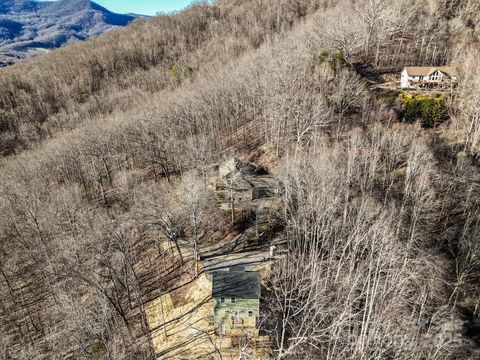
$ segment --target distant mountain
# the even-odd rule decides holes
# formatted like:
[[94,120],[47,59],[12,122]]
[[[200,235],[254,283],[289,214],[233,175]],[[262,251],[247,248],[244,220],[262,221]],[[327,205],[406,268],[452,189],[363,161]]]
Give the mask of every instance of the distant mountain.
[[41,52],[57,48],[71,41],[82,40],[98,35],[114,27],[125,26],[139,16],[130,14],[128,15],[116,14],[89,0],[62,0],[50,2],[41,2],[30,0],[0,0],[0,67],[9,65],[15,60],[29,57]]

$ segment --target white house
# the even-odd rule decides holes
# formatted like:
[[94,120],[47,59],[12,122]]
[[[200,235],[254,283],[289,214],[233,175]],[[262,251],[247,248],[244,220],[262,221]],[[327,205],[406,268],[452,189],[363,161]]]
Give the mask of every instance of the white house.
[[447,66],[437,67],[417,67],[413,66],[411,67],[405,67],[401,74],[401,80],[400,82],[401,88],[406,88],[413,87],[427,89],[432,89],[449,87],[457,82],[457,72],[455,68]]

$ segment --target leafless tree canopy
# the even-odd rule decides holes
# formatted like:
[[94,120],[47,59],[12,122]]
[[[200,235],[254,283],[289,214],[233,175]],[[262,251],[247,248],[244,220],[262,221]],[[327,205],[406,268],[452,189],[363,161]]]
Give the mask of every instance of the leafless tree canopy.
[[[477,0],[454,1],[432,0],[292,0],[217,0],[212,4],[200,2],[179,13],[143,20],[85,43],[76,44],[0,71],[0,359],[155,359],[155,355],[144,304],[194,278],[202,270],[194,267],[202,243],[231,230],[230,215],[220,212],[208,188],[214,165],[232,153],[266,164],[279,182],[281,201],[271,219],[275,225],[270,236],[287,239],[287,254],[273,266],[264,286],[261,331],[272,336],[274,359],[475,359],[479,357],[480,263],[479,243],[480,195],[480,6]],[[438,65],[449,62],[458,67],[459,85],[448,103],[449,119],[436,129],[422,129],[419,124],[403,124],[390,104],[367,89],[367,80],[410,64]]]

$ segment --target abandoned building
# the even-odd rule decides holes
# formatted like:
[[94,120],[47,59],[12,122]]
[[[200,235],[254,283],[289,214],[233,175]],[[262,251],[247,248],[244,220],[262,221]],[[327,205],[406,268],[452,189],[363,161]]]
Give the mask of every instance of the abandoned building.
[[219,178],[229,178],[234,176],[240,173],[246,175],[254,175],[256,171],[255,165],[243,162],[236,157],[232,157],[219,166]]
[[457,81],[457,72],[455,68],[447,66],[437,67],[412,66],[410,67],[405,67],[401,73],[400,88],[413,88],[425,90],[443,90],[448,89],[456,85]]
[[228,271],[217,271],[212,274],[213,278],[212,294],[214,307],[213,312],[213,317],[216,330],[218,334],[222,335],[241,336],[247,334],[258,334],[257,321],[260,309],[260,272],[247,272],[242,269],[236,270],[232,268]]
[[245,201],[251,201],[257,199],[272,197],[276,194],[276,181],[262,168],[258,169],[255,165],[243,162],[236,158],[232,158],[219,166],[219,178],[216,185],[216,190],[228,190],[234,193],[235,200],[240,202]]

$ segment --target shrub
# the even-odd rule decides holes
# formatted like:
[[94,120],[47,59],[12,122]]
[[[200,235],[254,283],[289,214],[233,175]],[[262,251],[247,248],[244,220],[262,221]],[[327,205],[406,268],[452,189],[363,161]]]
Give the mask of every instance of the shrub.
[[446,120],[447,116],[447,110],[445,104],[444,96],[434,97],[430,95],[422,95],[402,94],[401,96],[403,112],[403,122],[411,123],[420,120],[423,128],[432,128],[438,126]]
[[344,55],[342,51],[338,51],[331,53],[327,51],[322,51],[315,60],[313,68],[322,64],[326,62],[328,62],[329,66],[334,70],[337,70],[341,68],[346,65],[346,61]]

